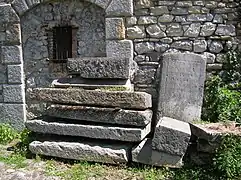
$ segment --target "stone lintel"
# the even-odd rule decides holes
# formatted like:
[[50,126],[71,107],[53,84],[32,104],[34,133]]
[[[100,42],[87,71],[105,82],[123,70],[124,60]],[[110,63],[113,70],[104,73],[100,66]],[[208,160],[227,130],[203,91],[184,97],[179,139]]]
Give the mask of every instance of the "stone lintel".
[[93,106],[110,107],[114,107],[132,109],[147,109],[152,107],[151,95],[147,93],[143,92],[114,91],[94,90],[86,90],[75,88],[64,89],[62,88],[36,88],[34,89],[28,89],[28,95],[31,100],[43,101],[44,102],[56,103],[82,105],[89,106],[87,105]]
[[58,122],[49,122],[41,120],[31,120],[26,122],[26,127],[30,130],[34,132],[60,135],[71,136],[80,137],[84,137],[96,139],[100,139],[115,140],[127,142],[137,142],[143,140],[150,132],[151,128],[151,124],[148,124],[146,127],[142,128],[127,128],[114,126],[102,125],[94,125],[62,123]]
[[130,147],[127,145],[116,144],[108,145],[99,142],[95,143],[85,142],[55,142],[47,141],[43,142],[35,141],[31,143],[30,142],[29,148],[32,153],[55,157],[70,159],[86,161],[98,162],[114,164],[125,163],[127,163],[129,159],[129,155]]
[[128,125],[135,126],[143,127],[150,123],[152,119],[152,112],[151,110],[139,111],[129,110],[110,108],[87,107],[85,106],[77,106],[57,105],[52,105],[46,110],[46,115],[59,118],[76,120],[81,121],[87,121],[103,123],[112,124]]

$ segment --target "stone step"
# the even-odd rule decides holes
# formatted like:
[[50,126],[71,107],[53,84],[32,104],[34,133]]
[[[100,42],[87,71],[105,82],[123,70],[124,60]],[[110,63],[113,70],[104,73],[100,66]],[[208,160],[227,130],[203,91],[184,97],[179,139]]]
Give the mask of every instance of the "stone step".
[[115,144],[107,145],[99,142],[95,143],[83,142],[84,143],[76,142],[57,142],[47,141],[43,142],[37,141],[33,141],[35,142],[30,143],[29,148],[32,153],[37,154],[55,157],[70,159],[77,160],[94,162],[98,162],[114,164],[127,163],[129,159],[129,154],[131,148],[130,144],[129,146],[125,144],[121,145],[122,144]]
[[74,77],[72,78],[63,78],[57,79],[52,82],[52,86],[54,87],[63,88],[76,87],[80,88],[93,90],[98,89],[122,89],[128,91],[133,91],[133,85],[132,85],[130,80],[112,80],[94,79],[96,80],[89,79],[85,79],[78,77]]
[[151,110],[137,111],[112,108],[104,108],[92,107],[78,106],[56,105],[50,105],[46,111],[46,115],[59,118],[76,120],[81,121],[87,121],[103,123],[112,124],[128,125],[135,126],[143,127],[150,123],[151,123],[152,118],[152,114],[153,114]]
[[128,58],[121,58],[101,57],[83,57],[81,58],[69,58],[67,64],[68,70],[71,74],[72,73],[80,75],[80,77],[84,78],[97,79],[129,79],[130,75],[131,64],[131,60]]
[[52,103],[69,104],[82,105],[89,106],[116,107],[130,109],[149,109],[152,105],[151,95],[147,93],[143,92],[139,92],[117,91],[108,91],[100,90],[102,91],[92,90],[86,90],[75,88],[70,88],[66,89],[60,88],[36,88],[32,89],[28,89],[28,96],[30,101],[33,100],[48,102]]
[[105,139],[122,141],[129,142],[137,142],[142,140],[150,133],[151,129],[151,123],[146,126],[142,128],[127,128],[114,126],[102,125],[92,125],[74,124],[70,124],[59,122],[49,122],[42,120],[31,120],[26,122],[26,127],[30,130],[34,132],[41,133],[69,136],[86,137],[96,139]]

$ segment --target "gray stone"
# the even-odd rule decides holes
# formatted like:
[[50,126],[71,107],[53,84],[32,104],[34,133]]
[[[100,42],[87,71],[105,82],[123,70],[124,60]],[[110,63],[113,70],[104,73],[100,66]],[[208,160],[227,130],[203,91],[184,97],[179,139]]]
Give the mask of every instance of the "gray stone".
[[135,17],[127,17],[126,20],[126,25],[128,26],[132,26],[137,24],[137,18]]
[[206,57],[207,61],[207,64],[211,64],[215,62],[215,58],[216,58],[215,54],[210,53],[208,52],[204,52],[204,54],[202,54]]
[[143,140],[146,136],[146,135],[150,133],[151,128],[151,124],[146,125],[148,126],[137,128],[127,128],[115,126],[105,125],[95,125],[77,124],[65,123],[53,122],[49,122],[41,120],[29,120],[31,121],[26,121],[26,127],[30,130],[34,132],[61,135],[71,136],[84,137],[99,139],[116,140],[128,142],[137,142]]
[[174,16],[172,15],[166,14],[164,14],[158,18],[158,22],[163,23],[168,22],[172,22],[174,18]]
[[144,26],[135,26],[127,28],[127,37],[130,39],[137,39],[144,38],[146,37],[145,28]]
[[227,25],[219,24],[217,27],[217,29],[215,33],[216,35],[225,36],[235,36],[236,34],[236,29],[234,25]]
[[173,48],[180,49],[181,50],[185,50],[192,51],[192,43],[193,45],[192,41],[176,41],[172,43],[171,46]]
[[220,23],[223,23],[223,19],[222,15],[218,14],[217,14],[214,16],[213,23],[218,23],[216,24]]
[[223,66],[223,64],[217,63],[213,64],[207,64],[207,69],[208,71],[217,70],[215,71],[219,70],[222,70]]
[[149,37],[159,38],[166,37],[166,36],[165,32],[162,31],[160,27],[156,24],[152,25],[151,25],[146,28],[147,33],[151,36]]
[[188,28],[184,34],[184,36],[191,37],[198,37],[200,32],[201,24],[199,23],[192,23],[189,28]]
[[0,24],[7,23],[16,23],[20,22],[20,20],[18,16],[11,6],[10,4],[0,4]]
[[170,13],[169,12],[168,7],[166,6],[157,6],[155,7],[151,7],[150,10],[151,11],[150,14],[156,16],[166,14]]
[[127,0],[123,1],[117,0],[112,0],[106,10],[106,15],[109,16],[132,16],[133,14],[133,0]]
[[187,15],[188,13],[188,9],[187,8],[177,7],[173,7],[172,12],[171,10],[171,14],[176,15]]
[[155,43],[155,50],[158,52],[164,52],[171,46],[169,44],[157,43]]
[[24,101],[24,86],[22,85],[3,85],[3,94],[4,102],[9,103],[23,103]]
[[6,39],[5,39],[8,43],[15,44],[20,44],[21,35],[20,28],[20,24],[10,24],[7,26],[6,33]]
[[121,40],[125,38],[125,31],[124,22],[123,18],[106,18],[106,39],[111,40]]
[[176,36],[183,36],[183,30],[181,25],[177,23],[173,23],[167,26],[167,31],[166,29],[167,36],[175,37]]
[[22,65],[8,65],[7,67],[8,79],[8,83],[16,83],[20,84],[23,83],[23,69]]
[[166,53],[163,55],[162,68],[162,77],[160,85],[158,110],[162,115],[183,121],[190,122],[197,119],[200,119],[202,106],[203,94],[205,75],[206,59],[204,56],[192,53]]
[[28,92],[29,98],[33,100],[49,102],[56,103],[73,104],[84,105],[98,106],[111,107],[115,107],[133,109],[146,109],[151,107],[152,105],[151,99],[151,95],[143,92],[139,92],[117,91],[109,91],[101,90],[103,91],[91,90],[84,90],[76,88],[65,89],[59,88],[37,88],[35,89],[29,89]]
[[135,9],[149,8],[152,4],[151,0],[136,0],[135,3]]
[[135,46],[135,50],[138,54],[142,54],[152,52],[154,51],[154,43],[152,42],[145,42],[141,43],[136,43]]
[[[94,3],[101,7],[101,8],[106,9],[110,2],[110,0],[87,0],[89,1],[92,3]],[[93,2],[91,2],[91,1],[92,1]]]
[[159,151],[164,152],[168,154],[180,156],[184,156],[186,152],[189,142],[191,135],[191,130],[189,124],[185,122],[170,118],[166,117],[164,117],[160,119],[155,128],[154,136],[152,140],[152,149]]
[[106,48],[107,57],[129,58],[133,59],[133,45],[132,41],[128,40],[123,40],[117,41],[109,40],[105,43],[107,43]]
[[138,21],[138,24],[143,25],[149,24],[153,24],[157,23],[157,17],[153,16],[141,16]]
[[12,5],[19,15],[22,15],[29,9],[27,3],[26,4],[25,0],[14,0],[12,4]]
[[147,138],[140,143],[140,144],[136,146],[132,149],[132,161],[145,164],[156,166],[162,166],[173,167],[178,168],[182,166],[182,156],[180,156],[168,154],[164,152],[157,151],[153,149],[152,148],[152,140]]
[[176,6],[183,7],[191,7],[192,5],[192,1],[178,1],[177,3],[176,1]]
[[187,21],[194,22],[203,22],[207,21],[207,15],[205,14],[192,14],[187,16]]
[[138,70],[135,75],[134,82],[137,84],[152,84],[155,78],[156,74],[156,67],[150,66],[140,66]]
[[77,77],[68,78],[68,77],[66,78],[62,78],[56,79],[51,83],[51,87],[66,88],[71,88],[75,87],[92,90],[104,89],[108,90],[118,89],[122,89],[127,91],[131,91],[133,90],[133,86],[131,83],[130,79],[121,80],[119,79],[110,80],[100,79],[85,79]]
[[194,52],[203,52],[207,50],[207,44],[206,40],[195,40],[193,44],[193,48]]
[[212,130],[205,128],[205,125],[197,124],[195,124],[191,123],[190,126],[191,128],[192,134],[200,139],[207,140],[205,141],[212,142],[216,142],[221,140],[222,134],[223,133],[213,130]]
[[22,61],[21,47],[19,46],[2,46],[2,59],[5,64],[20,64]]
[[85,106],[78,106],[56,105],[52,105],[46,110],[46,115],[65,119],[72,119],[82,121],[87,121],[103,123],[127,125],[138,126],[142,127],[150,123],[152,119],[152,112],[151,110],[139,111],[129,110],[110,108],[87,107]]
[[30,142],[29,148],[32,153],[37,154],[62,158],[78,160],[87,161],[97,162],[108,163],[112,164],[127,163],[129,159],[129,152],[130,148],[126,145],[107,145],[102,143],[78,142],[55,142],[47,141],[43,142],[35,141],[31,143]]
[[0,123],[5,123],[9,124],[16,129],[20,131],[24,129],[25,128],[25,124],[24,124],[26,119],[25,104],[15,104],[3,103],[5,104],[0,104],[0,108],[1,116]]
[[129,79],[130,75],[131,61],[129,58],[114,58],[98,57],[94,57],[86,58],[88,57],[84,58],[72,58],[68,59],[67,65],[69,72],[80,75],[80,77],[84,78],[97,79]]
[[214,33],[216,29],[216,25],[210,22],[206,22],[202,27],[200,34],[200,36],[210,36],[214,34],[212,33]]
[[219,53],[223,50],[223,46],[221,42],[219,41],[212,41],[210,44],[209,48],[210,52],[215,53]]

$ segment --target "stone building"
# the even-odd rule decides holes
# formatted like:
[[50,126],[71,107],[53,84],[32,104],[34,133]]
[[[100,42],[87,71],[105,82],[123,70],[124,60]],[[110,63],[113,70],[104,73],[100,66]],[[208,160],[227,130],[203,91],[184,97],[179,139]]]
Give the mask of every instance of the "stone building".
[[193,1],[131,0],[72,0],[68,1],[10,0],[0,0],[0,41],[1,69],[0,78],[1,82],[0,91],[1,111],[1,122],[9,122],[18,128],[22,128],[26,117],[32,117],[31,109],[39,108],[28,102],[28,89],[38,87],[49,87],[54,79],[64,76],[66,72],[66,58],[85,57],[128,57],[134,60],[138,66],[137,70],[131,80],[134,85],[135,90],[147,92],[153,96],[154,107],[157,100],[157,86],[159,82],[160,68],[163,52],[182,52],[189,51],[207,56],[207,68],[209,72],[222,69],[223,55],[227,51],[238,47],[240,31],[240,24],[238,15],[239,1],[229,0],[209,1],[205,0]]

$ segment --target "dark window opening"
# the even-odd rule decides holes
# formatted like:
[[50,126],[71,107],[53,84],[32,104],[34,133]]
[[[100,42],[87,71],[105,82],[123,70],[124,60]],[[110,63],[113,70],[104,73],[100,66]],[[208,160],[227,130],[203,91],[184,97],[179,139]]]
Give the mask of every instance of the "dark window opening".
[[72,27],[70,26],[66,26],[64,27],[54,27],[53,30],[53,60],[60,61],[64,61],[68,59],[68,58],[72,58],[73,54],[72,50]]

